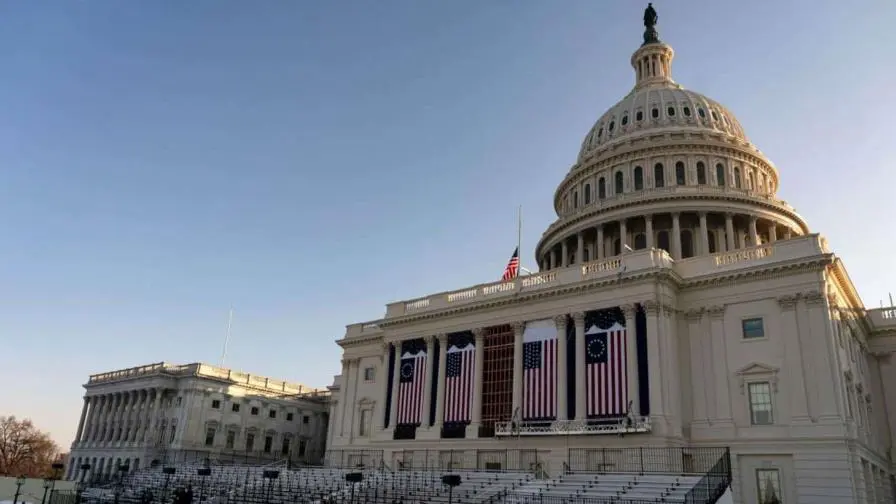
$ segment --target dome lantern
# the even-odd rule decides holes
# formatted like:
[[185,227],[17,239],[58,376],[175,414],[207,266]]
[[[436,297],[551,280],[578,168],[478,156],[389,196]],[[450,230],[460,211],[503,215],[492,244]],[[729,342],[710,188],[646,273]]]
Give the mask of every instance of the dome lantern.
[[644,13],[645,32],[643,36],[644,42],[640,48],[632,55],[631,62],[636,74],[636,89],[653,85],[666,86],[674,85],[671,75],[671,63],[675,53],[670,46],[660,41],[655,27],[658,16],[650,3]]

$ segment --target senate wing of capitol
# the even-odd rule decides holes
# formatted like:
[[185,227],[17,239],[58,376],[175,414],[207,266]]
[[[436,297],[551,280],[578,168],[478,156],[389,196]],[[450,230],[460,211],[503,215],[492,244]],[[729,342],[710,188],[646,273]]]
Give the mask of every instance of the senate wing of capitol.
[[772,487],[782,503],[892,503],[896,419],[896,308],[866,309],[839,258],[799,214],[779,196],[779,170],[749,139],[735,116],[721,104],[672,80],[673,48],[661,39],[646,14],[644,40],[631,56],[635,84],[629,93],[604,113],[586,133],[575,163],[552,194],[556,217],[534,248],[539,272],[388,304],[383,318],[350,325],[338,343],[343,349],[342,372],[332,383],[326,458],[354,465],[378,458],[391,467],[450,467],[456,459],[483,469],[536,469],[552,476],[567,471],[638,471],[665,452],[663,463],[686,472],[707,472],[722,457],[730,457],[734,502],[755,502]]

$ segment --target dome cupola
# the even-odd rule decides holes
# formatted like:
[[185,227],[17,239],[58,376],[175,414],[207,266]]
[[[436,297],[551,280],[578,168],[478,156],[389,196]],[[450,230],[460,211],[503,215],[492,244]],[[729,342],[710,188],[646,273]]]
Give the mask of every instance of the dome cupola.
[[776,198],[779,179],[777,169],[748,139],[736,117],[721,104],[701,94],[684,88],[672,79],[673,48],[658,38],[656,10],[650,3],[644,13],[643,42],[630,57],[636,83],[628,94],[599,117],[584,139],[576,162],[554,193],[554,206],[559,218],[545,231],[535,251],[541,270],[617,256],[628,249],[659,248],[667,250],[675,261],[695,256],[728,252],[810,232],[804,220],[785,202]]

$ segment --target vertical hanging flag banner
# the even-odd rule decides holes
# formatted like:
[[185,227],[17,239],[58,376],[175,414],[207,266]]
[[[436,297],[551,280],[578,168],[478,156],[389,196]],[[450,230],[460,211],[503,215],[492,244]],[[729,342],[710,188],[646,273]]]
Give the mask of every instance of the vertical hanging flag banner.
[[627,369],[626,350],[626,328],[614,316],[613,311],[601,311],[587,322],[585,336],[586,366],[586,412],[589,417],[624,416],[628,411]]
[[471,403],[473,390],[475,350],[474,342],[470,333],[449,337],[448,346],[446,357],[444,421],[448,423],[459,423],[471,421]]
[[424,350],[406,350],[401,356],[399,372],[399,390],[397,424],[416,424],[420,423],[425,381],[427,356]]
[[556,417],[557,393],[557,331],[553,319],[545,319],[526,323],[523,339],[523,420],[551,419]]

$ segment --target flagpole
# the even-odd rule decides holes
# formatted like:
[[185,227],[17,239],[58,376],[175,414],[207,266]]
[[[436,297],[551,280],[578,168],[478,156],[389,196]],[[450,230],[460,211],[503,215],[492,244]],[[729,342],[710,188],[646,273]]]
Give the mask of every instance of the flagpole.
[[233,308],[231,304],[229,314],[227,328],[221,359],[221,367],[223,368],[225,364],[227,349],[231,333],[233,313]]
[[519,272],[523,271],[521,258],[522,258],[521,240],[522,228],[522,204],[518,208],[518,245],[517,249],[519,257]]

